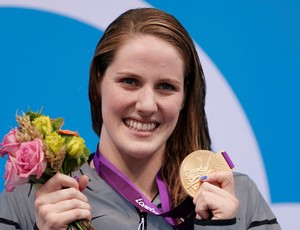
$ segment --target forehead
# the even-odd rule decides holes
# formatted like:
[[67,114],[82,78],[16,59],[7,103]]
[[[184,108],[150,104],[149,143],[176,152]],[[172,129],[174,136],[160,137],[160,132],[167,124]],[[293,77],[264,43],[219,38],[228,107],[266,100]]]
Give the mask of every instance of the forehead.
[[124,55],[126,59],[130,58],[143,59],[156,59],[159,63],[160,59],[165,61],[168,60],[172,61],[176,60],[180,65],[184,64],[184,59],[180,52],[178,47],[171,43],[157,36],[144,34],[138,34],[127,38],[122,42],[115,55],[115,59],[121,58],[119,57]]
[[113,78],[119,76],[138,76],[144,80],[149,80],[153,82],[165,80],[171,80],[183,85],[185,75],[184,72],[184,62],[176,48],[163,40],[153,36],[140,36],[134,38],[128,39],[120,48],[116,54],[112,62],[109,66],[104,76],[108,76]]
[[115,60],[122,59],[122,61],[126,61],[129,59],[136,61],[136,62],[145,61],[157,62],[158,65],[160,62],[164,62],[165,64],[169,64],[172,62],[177,62],[178,65],[183,66],[183,60],[182,56],[176,47],[172,44],[158,37],[151,35],[140,35],[133,37],[129,38],[121,45],[117,51],[115,56]]

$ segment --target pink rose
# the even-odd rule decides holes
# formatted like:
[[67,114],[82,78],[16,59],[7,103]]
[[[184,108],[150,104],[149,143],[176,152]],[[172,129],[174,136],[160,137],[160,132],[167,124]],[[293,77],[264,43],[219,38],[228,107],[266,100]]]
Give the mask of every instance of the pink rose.
[[16,140],[16,136],[17,128],[14,128],[13,130],[12,128],[8,134],[4,136],[2,143],[0,143],[1,148],[2,147],[0,150],[0,156],[2,157],[7,154],[14,156],[15,156],[16,151],[19,149],[20,143]]
[[5,185],[6,191],[11,192],[14,190],[15,186],[24,184],[28,182],[29,180],[29,178],[20,178],[17,173],[17,171],[15,167],[15,158],[10,156],[6,162],[5,168],[5,172],[4,179],[6,180]]
[[47,163],[44,157],[44,153],[42,149],[42,142],[40,139],[36,139],[30,142],[24,142],[20,144],[20,147],[16,153],[15,164],[18,176],[19,177],[24,179],[34,175],[38,179],[40,178],[47,165]]

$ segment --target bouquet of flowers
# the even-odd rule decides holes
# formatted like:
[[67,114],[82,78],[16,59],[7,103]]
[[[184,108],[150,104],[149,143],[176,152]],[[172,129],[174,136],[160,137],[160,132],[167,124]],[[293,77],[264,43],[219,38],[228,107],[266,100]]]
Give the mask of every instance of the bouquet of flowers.
[[[18,123],[18,127],[11,129],[9,133],[4,136],[2,143],[0,143],[0,156],[3,157],[7,156],[4,179],[6,180],[5,187],[8,192],[13,191],[16,186],[28,183],[32,185],[39,184],[43,184],[58,172],[69,175],[87,161],[90,154],[89,150],[86,148],[84,139],[79,136],[77,132],[61,129],[64,122],[63,118],[52,119],[48,116],[41,114],[41,112],[34,112],[30,111],[26,113],[22,113],[22,116],[16,115],[16,119]],[[78,220],[69,224],[68,229],[89,230],[93,228],[89,221],[85,220]]]

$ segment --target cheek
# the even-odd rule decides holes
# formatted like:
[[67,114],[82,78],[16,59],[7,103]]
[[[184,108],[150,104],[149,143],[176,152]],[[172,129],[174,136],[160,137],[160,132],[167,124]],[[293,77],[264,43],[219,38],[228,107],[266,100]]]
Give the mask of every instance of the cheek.
[[179,99],[174,102],[175,103],[170,103],[164,108],[165,118],[166,120],[171,122],[172,123],[177,124],[178,119],[180,112],[182,108],[182,100],[180,97]]
[[124,108],[126,104],[126,97],[119,92],[121,91],[115,90],[112,88],[108,89],[104,89],[103,88],[101,97],[102,99],[102,113],[103,117],[108,116],[110,117],[111,116],[114,114],[120,114],[120,113]]

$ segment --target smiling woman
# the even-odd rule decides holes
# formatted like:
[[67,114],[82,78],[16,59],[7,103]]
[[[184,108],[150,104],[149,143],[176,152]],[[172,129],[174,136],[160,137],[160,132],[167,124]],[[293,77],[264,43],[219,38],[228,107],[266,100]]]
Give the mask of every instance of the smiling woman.
[[[140,8],[126,11],[108,26],[97,45],[91,65],[89,85],[89,97],[91,105],[92,122],[95,133],[100,137],[98,147],[95,154],[91,155],[90,161],[73,174],[78,180],[58,173],[30,197],[25,196],[28,186],[23,186],[11,193],[2,193],[0,200],[1,205],[0,216],[2,226],[8,229],[14,225],[30,230],[36,221],[36,228],[66,229],[69,223],[77,219],[92,219],[92,225],[97,229],[184,229],[215,229],[221,226],[231,229],[247,229],[253,227],[257,229],[280,229],[275,217],[254,183],[246,174],[227,172],[218,172],[202,177],[200,188],[192,199],[183,190],[178,176],[180,164],[189,153],[199,149],[211,150],[211,144],[204,106],[205,100],[206,86],[201,64],[193,41],[177,19],[168,13],[152,8]],[[33,211],[24,212],[28,209]]]
[[[91,51],[99,35],[99,31],[80,22],[83,22],[101,29],[105,28],[110,21],[126,9],[133,7],[149,6],[143,1],[132,1],[128,2],[111,0],[98,2],[92,0],[88,4],[77,2],[70,5],[61,5],[59,1],[40,1],[30,0],[21,3],[16,0],[2,0],[0,6],[17,6],[18,9],[8,8],[1,8],[0,21],[5,22],[1,27],[3,33],[11,36],[1,36],[0,41],[1,53],[0,57],[2,65],[0,71],[0,76],[8,76],[2,85],[13,86],[16,82],[24,87],[18,87],[18,94],[11,94],[11,87],[4,87],[1,91],[3,98],[10,94],[10,103],[5,105],[6,113],[1,113],[0,137],[7,131],[7,124],[13,124],[16,109],[24,112],[29,104],[34,109],[40,109],[44,104],[46,113],[57,114],[64,114],[69,125],[76,126],[82,135],[86,137],[87,143],[92,149],[98,137],[90,135],[87,97],[85,92],[86,84],[82,79],[86,74],[91,56]],[[238,169],[250,175],[257,183],[263,195],[269,202],[269,191],[261,156],[252,130],[235,96],[221,74],[201,49],[198,49],[208,81],[208,97],[207,110],[213,142],[213,147],[217,150],[227,148]],[[189,2],[174,4],[166,6],[164,2],[149,1],[182,17],[195,36],[201,32],[201,41],[205,43],[206,32],[212,30],[206,26],[214,27],[215,33],[221,28],[222,23],[217,26],[210,21],[208,3],[194,3],[189,7]],[[275,183],[275,187],[271,184],[270,191],[273,198],[276,202],[294,201],[298,199],[297,189],[282,189],[278,187],[279,177],[271,173],[269,168],[268,173],[269,179],[273,176]],[[280,222],[284,224],[284,229],[291,229],[297,217],[291,217],[300,211],[296,203],[291,204],[272,205],[279,215]],[[56,103],[62,99],[61,94],[53,94],[53,90],[65,92],[65,85],[68,85],[68,95],[74,99],[63,103]],[[191,17],[193,10],[206,8],[201,15],[211,23],[195,23],[195,20],[201,21],[201,17]],[[217,22],[223,13],[229,12],[225,9],[235,9],[236,5],[232,5],[229,0],[225,8],[219,11],[215,9],[219,17],[213,17]],[[278,169],[274,167],[277,156],[275,151],[280,152],[279,148],[274,149],[263,152],[271,154],[273,171]],[[235,52],[223,51],[226,61],[230,60],[235,62],[233,56]],[[212,37],[208,36],[211,46],[218,49],[219,54],[222,50]],[[48,80],[46,89],[35,84],[40,82],[41,76]],[[234,14],[228,14],[222,22],[226,23],[232,19]],[[259,21],[259,26],[264,24],[258,13],[255,18]],[[293,12],[289,9],[289,14],[286,20],[292,19]],[[272,14],[275,8],[268,7],[268,13]],[[22,52],[22,63],[16,59]],[[224,40],[225,47],[229,47],[230,41]],[[230,31],[231,37],[238,38],[234,35],[236,31]],[[137,127],[137,123],[131,120],[131,126]],[[23,8],[38,9],[39,11],[26,10]],[[164,88],[169,87],[169,83],[160,86]],[[255,8],[263,10],[263,4]],[[192,12],[187,15],[182,16],[183,12]],[[243,69],[242,62],[236,65]],[[293,181],[290,177],[283,181]],[[276,36],[273,36],[272,41],[276,42]],[[264,130],[267,124],[260,125]],[[257,169],[253,170],[252,165],[256,165]],[[247,31],[251,32],[251,27],[247,27]],[[288,186],[297,186],[294,182]],[[243,7],[236,12],[243,12]],[[56,15],[45,12],[54,12],[58,14]],[[18,69],[13,65],[18,62]],[[267,75],[262,72],[257,76]],[[0,170],[3,174],[4,164]],[[190,10],[182,10],[184,6]],[[47,63],[47,71],[45,71],[45,63]],[[68,20],[73,17],[76,21]],[[297,74],[290,74],[290,76],[297,76]],[[259,100],[255,103],[259,107]],[[246,12],[255,12],[251,9]],[[154,128],[157,124],[151,123]],[[3,179],[0,188],[3,188]],[[243,77],[248,73],[243,72]],[[292,61],[291,55],[288,61]],[[63,15],[69,18],[58,16]],[[22,91],[26,87],[26,91]]]
[[[8,121],[0,124],[0,134],[4,135],[6,131],[6,124],[13,124],[16,108],[20,111],[26,110],[28,105],[38,110],[43,106],[53,114],[57,114],[57,110],[64,114],[70,125],[78,127],[82,135],[86,137],[88,146],[92,149],[96,138],[90,134],[90,126],[80,121],[90,119],[87,109],[81,109],[74,113],[74,108],[87,108],[87,100],[85,91],[86,83],[83,79],[87,72],[92,48],[99,35],[99,31],[86,25],[82,22],[95,26],[100,29],[105,28],[110,20],[129,7],[127,2],[117,2],[110,0],[104,0],[100,3],[96,0],[91,0],[88,5],[83,1],[72,2],[73,8],[66,5],[57,4],[57,1],[38,1],[30,0],[21,2],[14,0],[1,0],[0,6],[15,6],[19,8],[1,8],[1,21],[6,23],[1,27],[4,34],[12,36],[1,36],[1,61],[2,65],[0,76],[8,76],[3,84],[12,85],[17,81],[19,85],[26,86],[18,89],[18,94],[11,94],[10,88],[6,87],[1,90],[2,95],[10,95],[10,102],[5,104],[6,112],[0,114],[1,120]],[[268,184],[256,141],[247,119],[237,99],[222,75],[204,52],[198,46],[198,52],[201,58],[207,78],[208,90],[206,110],[209,116],[211,135],[213,139],[213,147],[217,150],[225,148],[231,155],[238,169],[249,174],[251,178],[256,178],[256,182],[264,197],[269,200]],[[66,84],[68,84],[68,95],[72,100],[64,100],[64,103],[56,103],[62,99],[60,94],[53,94],[53,88],[64,93]],[[148,6],[145,2],[132,0],[130,3],[132,7],[143,7]],[[41,75],[45,79],[52,79],[46,82],[48,87],[34,86],[40,82]],[[22,52],[22,62],[18,62],[18,68],[13,67]],[[25,8],[39,9],[41,11],[25,10]],[[73,20],[59,16],[60,14],[75,19]],[[255,171],[248,165],[256,165]],[[243,129],[243,136],[239,135]],[[57,15],[46,12],[55,12]],[[80,66],[75,63],[82,63]],[[3,188],[3,181],[0,188]]]

